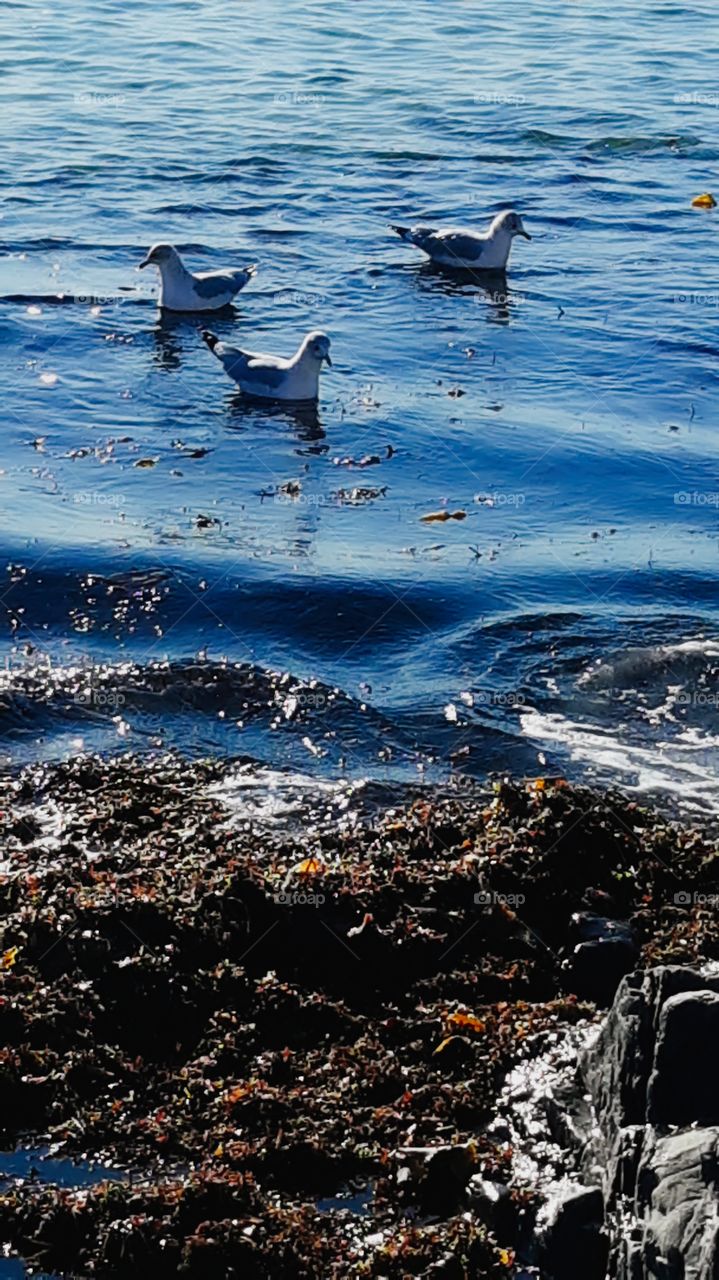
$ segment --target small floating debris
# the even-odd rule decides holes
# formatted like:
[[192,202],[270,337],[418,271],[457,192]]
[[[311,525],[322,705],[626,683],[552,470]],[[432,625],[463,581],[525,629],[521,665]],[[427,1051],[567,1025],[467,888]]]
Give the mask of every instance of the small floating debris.
[[432,512],[420,517],[421,522],[427,523],[440,522],[445,522],[451,520],[465,520],[467,513],[462,508],[454,511],[443,510]]
[[154,467],[160,461],[159,457],[146,457],[136,460],[133,464],[134,468],[147,469]]
[[385,495],[387,491],[387,486],[379,487],[356,487],[350,490],[344,489],[337,490],[333,496],[340,502],[350,505],[360,505],[374,500]]
[[180,450],[187,458],[194,459],[201,459],[214,451],[209,447],[200,446],[194,447],[186,445],[182,440],[178,439],[171,442],[173,448]]
[[39,380],[42,385],[49,386],[54,386],[58,381],[58,374],[54,372],[48,371],[40,374],[39,376]]
[[706,209],[711,209],[716,207],[717,201],[711,193],[705,192],[692,199],[692,207]]
[[363,467],[380,464],[382,460],[378,454],[367,454],[358,459],[349,456],[340,458],[340,457],[333,458],[333,465],[337,466],[356,467]]

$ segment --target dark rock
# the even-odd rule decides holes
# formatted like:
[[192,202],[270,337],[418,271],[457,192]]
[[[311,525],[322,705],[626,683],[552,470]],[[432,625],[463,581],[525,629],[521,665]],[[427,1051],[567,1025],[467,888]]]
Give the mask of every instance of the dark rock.
[[598,1039],[585,1056],[582,1065],[582,1075],[592,1095],[602,1133],[611,1147],[619,1129],[635,1124],[643,1125],[647,1118],[647,1089],[654,1062],[655,1032],[661,1008],[669,998],[681,992],[719,989],[719,979],[705,979],[695,970],[678,966],[663,966],[647,972],[627,975],[621,984]]
[[622,978],[632,969],[637,960],[638,948],[632,929],[628,924],[589,912],[579,912],[572,916],[569,933],[573,949],[567,963],[570,984],[577,995],[603,1005],[610,1003]]
[[648,1087],[648,1119],[653,1123],[685,1125],[697,1122],[704,1124],[719,1124],[719,995],[711,991],[679,993],[666,1000],[661,1010],[653,1071]]
[[516,1210],[507,1185],[475,1174],[470,1180],[468,1186],[468,1204],[477,1216],[498,1239],[513,1239],[516,1233]]
[[397,1154],[399,1168],[396,1177],[397,1186],[408,1202],[419,1206],[423,1213],[447,1217],[465,1205],[467,1194],[467,1185],[474,1169],[476,1157],[472,1144],[453,1144],[445,1147],[427,1148],[401,1148]]
[[[688,968],[668,966],[624,978],[598,1038],[581,1063],[582,1083],[589,1089],[596,1120],[584,1153],[584,1169],[601,1178],[611,1239],[607,1278],[617,1280],[719,1280],[719,1103],[716,1087],[719,1040],[719,980]],[[685,1126],[667,1134],[667,1126]]]
[[540,1253],[544,1271],[555,1280],[605,1280],[609,1241],[603,1229],[604,1215],[604,1203],[601,1187],[577,1187],[559,1199],[551,1209],[540,1239]]

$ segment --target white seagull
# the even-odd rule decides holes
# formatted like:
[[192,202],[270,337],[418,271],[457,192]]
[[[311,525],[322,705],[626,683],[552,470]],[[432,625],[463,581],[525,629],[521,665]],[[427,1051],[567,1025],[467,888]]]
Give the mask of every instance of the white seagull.
[[459,269],[490,270],[505,270],[514,237],[520,235],[528,240],[532,238],[524,227],[520,215],[508,209],[495,216],[486,232],[450,228],[440,230],[421,225],[408,228],[392,224],[391,229],[397,232],[403,240],[416,246],[429,256],[432,261],[440,265]]
[[153,246],[139,265],[140,269],[154,264],[158,269],[161,281],[159,303],[160,307],[177,311],[211,311],[227,306],[256,273],[256,265],[250,265],[241,269],[229,269],[198,273],[192,273],[187,270],[177,250],[170,244],[161,243]]
[[294,355],[288,359],[245,351],[222,342],[212,333],[206,330],[201,334],[207,345],[220,362],[228,376],[237,383],[244,394],[257,398],[298,402],[303,401],[317,401],[319,392],[319,377],[323,361],[331,366],[329,338],[322,331],[309,332]]

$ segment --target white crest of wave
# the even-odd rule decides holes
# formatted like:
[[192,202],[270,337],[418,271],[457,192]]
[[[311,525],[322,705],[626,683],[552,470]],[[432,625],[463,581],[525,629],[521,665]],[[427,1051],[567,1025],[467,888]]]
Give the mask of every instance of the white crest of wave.
[[545,713],[532,709],[521,715],[521,727],[525,736],[543,747],[556,745],[577,765],[603,776],[606,782],[616,784],[620,778],[623,789],[631,792],[670,793],[677,798],[683,808],[697,812],[716,811],[719,804],[719,776],[705,759],[699,762],[691,754],[716,750],[719,740],[713,737],[688,731],[670,741],[658,741],[644,745],[634,744],[621,737],[616,728],[584,724],[571,720],[559,713]]

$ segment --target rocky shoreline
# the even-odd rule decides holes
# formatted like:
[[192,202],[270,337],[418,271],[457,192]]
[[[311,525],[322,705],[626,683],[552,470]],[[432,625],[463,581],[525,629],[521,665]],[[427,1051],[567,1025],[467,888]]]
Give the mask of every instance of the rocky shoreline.
[[[590,1036],[618,988],[645,981],[626,974],[665,965],[694,970],[719,957],[716,837],[677,826],[618,794],[594,794],[556,779],[419,795],[364,813],[350,796],[331,820],[315,806],[272,825],[232,808],[227,784],[249,764],[131,756],[32,769],[6,780],[0,825],[0,1083],[0,1124],[4,1148],[45,1146],[53,1156],[132,1170],[121,1180],[58,1188],[39,1161],[29,1176],[7,1175],[0,1188],[0,1239],[29,1265],[66,1276],[341,1277],[550,1277],[563,1280],[551,1253],[561,1235],[541,1187],[528,1180],[500,1107],[507,1080],[571,1037]],[[600,1186],[583,1225],[613,1247],[603,1205],[619,1210],[596,1171],[588,1191]],[[582,1171],[578,1148],[564,1133],[558,1159],[570,1181]]]

